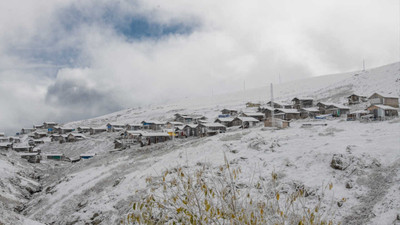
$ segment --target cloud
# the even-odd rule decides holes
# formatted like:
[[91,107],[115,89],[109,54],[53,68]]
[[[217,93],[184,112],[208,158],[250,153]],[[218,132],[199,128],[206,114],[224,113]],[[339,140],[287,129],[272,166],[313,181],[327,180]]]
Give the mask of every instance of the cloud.
[[215,94],[241,90],[245,79],[247,88],[263,86],[270,82],[288,81],[316,75],[360,69],[362,58],[366,58],[368,67],[377,66],[398,60],[398,10],[398,2],[393,0],[382,2],[360,0],[356,1],[323,1],[311,0],[298,2],[288,1],[193,1],[174,0],[166,2],[157,0],[115,1],[100,0],[95,2],[84,0],[50,1],[39,0],[34,2],[29,1],[0,3],[0,69],[0,95],[0,104],[8,106],[0,116],[0,128],[9,129],[47,120],[65,121],[86,118],[111,112],[126,107],[166,102],[178,98],[209,95],[212,89]]
[[[77,78],[84,75],[85,70],[67,70],[62,70],[58,73],[60,78],[56,80],[56,82],[48,87],[46,95],[46,103],[65,110],[65,108],[71,108],[75,111],[83,110],[88,116],[108,112],[111,110],[119,109],[121,108],[118,102],[112,97],[112,93],[108,93],[107,91],[103,91],[99,88],[90,87],[88,83],[83,79]],[[67,73],[67,76],[61,76]]]

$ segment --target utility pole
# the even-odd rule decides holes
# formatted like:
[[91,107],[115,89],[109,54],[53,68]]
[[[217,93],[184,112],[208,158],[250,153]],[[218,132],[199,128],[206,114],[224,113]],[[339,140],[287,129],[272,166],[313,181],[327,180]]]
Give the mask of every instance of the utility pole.
[[245,103],[245,87],[246,89],[245,85],[245,81],[244,79],[243,86],[243,100]]
[[365,59],[363,59],[363,72],[365,72]]
[[271,109],[272,107],[271,112],[271,124],[274,128],[275,125],[274,112],[274,106],[273,99],[274,101],[273,96],[273,85],[271,82],[270,86],[271,94]]
[[279,72],[279,84],[281,84],[281,76]]
[[175,141],[175,126],[176,125],[172,124],[172,141]]

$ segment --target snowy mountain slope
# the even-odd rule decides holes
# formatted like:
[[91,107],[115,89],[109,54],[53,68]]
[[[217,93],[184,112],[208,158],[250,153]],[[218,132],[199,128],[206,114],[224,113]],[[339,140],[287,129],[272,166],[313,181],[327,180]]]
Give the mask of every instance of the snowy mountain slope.
[[[274,94],[275,100],[290,102],[293,97],[300,96],[305,96],[312,97],[317,101],[324,101],[342,103],[346,101],[346,97],[353,93],[358,93],[366,95],[368,97],[375,92],[400,96],[400,62],[368,70],[364,72],[360,71],[316,77],[285,83],[274,85]],[[227,108],[240,109],[244,111],[249,110],[244,107],[246,102],[258,102],[265,103],[270,100],[270,87],[253,89],[240,92],[217,96],[212,96],[194,99],[184,99],[171,104],[144,107],[128,109],[92,119],[68,123],[68,126],[102,126],[109,122],[131,123],[154,119],[163,121],[164,120],[172,119],[175,113],[194,113],[202,114],[213,120],[223,108]]]
[[[39,164],[28,164],[15,153],[9,151],[0,156],[0,167],[4,172],[0,176],[1,203],[0,222],[7,224],[32,224],[36,221],[47,224],[116,224],[130,212],[132,201],[148,191],[145,179],[150,176],[158,176],[166,169],[185,167],[192,170],[204,165],[214,169],[224,164],[224,153],[233,167],[240,167],[243,172],[239,182],[249,184],[249,177],[259,177],[268,180],[272,171],[279,173],[280,188],[285,191],[294,190],[295,186],[303,185],[312,193],[320,191],[323,184],[333,183],[334,204],[342,198],[347,199],[342,207],[335,207],[335,221],[343,221],[347,224],[393,224],[400,207],[399,195],[400,163],[400,120],[371,123],[347,122],[341,119],[325,121],[329,126],[305,129],[300,127],[302,123],[315,123],[315,121],[303,120],[292,123],[291,128],[282,130],[273,130],[257,127],[243,131],[235,128],[214,137],[179,139],[174,141],[143,147],[133,147],[124,151],[110,152],[113,148],[113,141],[118,133],[106,133],[88,136],[86,140],[73,143],[46,143],[40,146],[43,153],[64,153],[67,157],[76,158],[83,153],[96,153],[95,158],[74,163],[44,160]],[[296,96],[310,96],[318,100],[337,102],[345,102],[345,97],[353,92],[369,95],[375,92],[399,95],[399,76],[400,62],[362,72],[358,72],[312,78],[274,86],[275,98],[282,101],[289,100]],[[131,123],[146,120],[170,120],[176,112],[202,114],[213,120],[224,107],[247,111],[243,104],[248,101],[261,102],[269,102],[269,87],[231,94],[193,99],[186,99],[169,104],[129,109],[92,119],[68,123],[67,126],[103,126],[108,122]],[[334,170],[330,165],[334,154],[342,154],[345,160],[350,162],[347,170]],[[37,187],[39,191],[25,196],[27,186]],[[17,205],[22,213],[13,212]],[[310,196],[310,201],[315,201],[317,196]],[[351,183],[353,188],[346,188],[347,183]],[[15,203],[10,203],[10,199],[14,199]],[[327,200],[324,204],[333,203]],[[16,170],[21,174],[16,176]]]
[[28,203],[34,194],[41,191],[41,185],[39,182],[36,168],[30,164],[26,163],[26,160],[20,159],[17,154],[13,153],[5,154],[2,152],[0,155],[0,206],[0,224],[33,224],[31,225],[42,224],[26,218],[17,212],[23,210],[23,205]]
[[337,102],[345,99],[342,98],[343,94],[349,94],[355,93],[369,97],[371,95],[376,92],[393,96],[400,96],[400,63],[394,63],[388,65],[376,68],[362,72],[355,73],[350,77],[346,79],[340,81],[329,86],[318,90],[314,92],[313,96],[319,96],[319,98],[325,101],[330,101]]

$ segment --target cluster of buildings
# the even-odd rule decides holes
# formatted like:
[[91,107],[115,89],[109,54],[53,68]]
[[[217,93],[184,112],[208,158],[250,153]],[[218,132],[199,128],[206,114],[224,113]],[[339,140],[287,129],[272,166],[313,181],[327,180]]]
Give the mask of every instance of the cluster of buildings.
[[[34,125],[33,128],[23,128],[18,135],[27,134],[29,139],[28,144],[20,145],[21,141],[19,137],[4,137],[4,134],[0,133],[0,149],[13,149],[17,151],[32,152],[34,147],[44,143],[44,139],[55,141],[62,143],[67,142],[73,142],[85,139],[87,134],[93,135],[105,132],[116,132],[118,133],[114,143],[116,148],[124,148],[136,144],[143,146],[166,141],[176,138],[199,137],[210,136],[226,132],[227,128],[236,127],[244,129],[256,126],[262,122],[265,126],[270,126],[284,128],[290,126],[290,121],[305,118],[323,119],[329,117],[347,117],[347,120],[383,120],[398,116],[399,106],[399,102],[398,97],[374,93],[370,97],[354,94],[347,97],[348,104],[344,105],[335,103],[323,102],[315,102],[313,98],[303,97],[296,97],[292,99],[290,103],[275,101],[266,103],[265,105],[250,102],[246,104],[246,112],[241,111],[234,109],[223,109],[216,119],[211,121],[203,115],[187,114],[176,113],[173,120],[165,122],[152,120],[146,120],[139,123],[126,124],[120,123],[109,123],[100,127],[85,127],[81,126],[75,128],[59,126],[59,124],[54,122],[45,122],[41,125]],[[361,110],[351,111],[349,107],[358,105],[367,107]]]
[[[48,160],[67,161],[73,161],[65,156],[64,154],[58,153],[51,153],[41,154],[41,150],[38,146],[45,143],[45,141],[59,141],[60,143],[69,142],[73,142],[85,139],[85,136],[81,133],[76,132],[75,129],[70,128],[66,128],[58,126],[58,123],[52,122],[45,122],[41,125],[34,125],[33,128],[22,128],[20,132],[16,134],[16,137],[6,137],[4,133],[0,133],[0,150],[13,150],[20,153],[21,158],[25,159],[29,162],[34,163],[39,163],[43,158],[47,158]],[[78,160],[83,159],[90,158],[94,156],[93,154],[82,154]]]
[[[327,102],[314,102],[313,98],[303,97],[305,98],[297,97],[292,99],[291,103],[285,103],[274,101],[272,105],[270,101],[264,106],[259,106],[259,111],[263,112],[267,119],[272,117],[283,120],[288,120],[310,118],[321,119],[329,117],[341,117],[346,116],[348,120],[384,120],[399,116],[398,115],[399,107],[399,97],[375,93],[368,97],[356,94],[353,94],[347,97],[347,105]],[[351,111],[349,106],[356,106],[358,105],[369,105],[361,110]]]
[[[276,101],[270,102],[264,105],[257,103],[248,102],[245,108],[254,110],[248,112],[244,112],[234,109],[223,109],[218,117],[213,122],[209,122],[206,117],[199,115],[175,114],[175,120],[170,122],[150,121],[143,121],[138,124],[107,124],[108,131],[120,131],[120,135],[115,142],[115,148],[122,148],[128,145],[140,143],[142,146],[169,140],[172,138],[184,138],[192,136],[203,137],[225,132],[230,127],[249,128],[255,126],[260,123],[264,123],[264,126],[270,126],[282,128],[286,128],[290,125],[290,121],[300,119],[310,118],[317,119],[324,119],[330,117],[347,117],[347,120],[385,120],[398,116],[399,104],[398,97],[374,93],[369,97],[353,94],[347,97],[348,104],[344,105],[336,103],[322,102],[315,102],[313,98],[303,97],[297,97],[292,99],[290,103]],[[356,106],[368,105],[365,109],[353,111],[350,110],[350,106]]]

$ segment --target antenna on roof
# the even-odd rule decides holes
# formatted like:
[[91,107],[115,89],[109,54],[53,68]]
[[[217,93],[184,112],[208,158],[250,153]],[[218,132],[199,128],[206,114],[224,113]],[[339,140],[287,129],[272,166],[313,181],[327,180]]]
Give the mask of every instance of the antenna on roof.
[[365,72],[365,59],[363,59],[363,72]]
[[281,76],[279,72],[279,84],[281,84]]
[[244,79],[243,86],[243,100],[245,103],[245,92],[246,88],[245,84],[245,80]]

